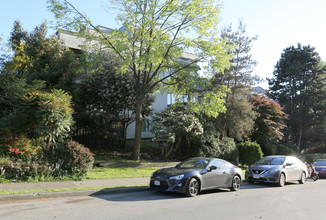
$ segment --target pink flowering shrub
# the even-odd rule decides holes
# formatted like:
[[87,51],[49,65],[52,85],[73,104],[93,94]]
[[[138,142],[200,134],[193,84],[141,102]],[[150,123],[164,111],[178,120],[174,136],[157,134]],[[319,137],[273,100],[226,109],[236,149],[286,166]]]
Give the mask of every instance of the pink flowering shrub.
[[40,152],[41,148],[37,143],[36,141],[23,137],[17,137],[10,136],[3,138],[0,142],[0,155],[10,156],[10,157],[18,159],[28,159]]

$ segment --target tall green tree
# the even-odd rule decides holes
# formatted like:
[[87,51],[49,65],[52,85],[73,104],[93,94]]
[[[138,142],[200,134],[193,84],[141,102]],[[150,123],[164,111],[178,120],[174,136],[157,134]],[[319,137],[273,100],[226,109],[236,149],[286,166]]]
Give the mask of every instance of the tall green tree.
[[251,74],[258,61],[253,60],[250,52],[252,47],[252,43],[258,38],[256,36],[251,38],[245,35],[246,34],[245,25],[243,25],[241,20],[237,30],[233,31],[232,26],[222,29],[221,37],[226,40],[229,45],[235,46],[226,52],[231,55],[230,61],[231,65],[229,69],[225,70],[224,75],[216,74],[213,79],[213,86],[218,88],[224,85],[228,90],[225,100],[226,112],[221,114],[215,119],[214,119],[217,129],[220,133],[222,138],[226,136],[232,137],[238,140],[242,140],[248,138],[252,131],[254,126],[254,121],[257,115],[248,99],[248,95],[251,91],[251,86],[259,81],[258,77],[250,75]]
[[[135,112],[135,138],[132,153],[132,159],[139,159],[141,140],[141,130],[143,118],[142,112],[144,107],[144,101],[146,96],[153,93],[158,90],[160,84],[166,80],[173,77],[177,78],[185,70],[199,62],[210,59],[213,67],[215,71],[222,71],[228,64],[229,57],[225,54],[224,45],[218,36],[218,29],[216,28],[219,22],[219,16],[221,4],[216,0],[191,0],[187,1],[179,0],[165,0],[161,1],[149,0],[140,1],[126,0],[111,0],[108,4],[114,8],[118,9],[118,13],[117,20],[122,27],[117,30],[113,30],[109,33],[100,31],[87,17],[79,12],[69,1],[49,0],[50,6],[50,10],[55,13],[56,17],[60,18],[64,28],[72,28],[75,30],[85,30],[86,37],[94,36],[94,31],[88,32],[90,26],[96,32],[95,37],[108,48],[114,52],[122,64],[119,70],[122,73],[131,73],[133,82],[131,89],[134,90],[136,99]],[[185,51],[195,55],[185,62],[180,62],[180,58],[185,56]]]
[[33,31],[29,33],[25,30],[23,28],[20,21],[15,21],[9,40],[8,44],[11,48],[12,54],[2,63],[1,74],[6,75],[13,75],[20,78],[25,78],[30,83],[36,80],[45,81],[45,89],[63,89],[70,92],[74,90],[74,85],[79,74],[83,72],[83,57],[78,56],[68,49],[61,47],[60,43],[54,36],[50,37],[47,37],[47,27],[46,23],[42,23],[41,25],[36,27]]
[[284,109],[284,112],[289,115],[287,136],[287,140],[296,144],[299,153],[304,145],[308,146],[309,139],[308,135],[312,128],[325,123],[325,81],[325,68],[322,64],[319,56],[314,47],[309,46],[303,46],[298,43],[297,47],[293,46],[284,49],[280,59],[277,63],[274,70],[272,78],[268,79],[272,97],[279,102]]

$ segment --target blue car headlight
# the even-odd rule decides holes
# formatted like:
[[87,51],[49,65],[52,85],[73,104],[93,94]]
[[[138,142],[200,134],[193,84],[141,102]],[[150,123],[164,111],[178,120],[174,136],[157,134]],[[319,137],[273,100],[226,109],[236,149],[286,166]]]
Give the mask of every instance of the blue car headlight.
[[181,180],[184,176],[184,174],[181,175],[173,176],[168,179],[175,180]]

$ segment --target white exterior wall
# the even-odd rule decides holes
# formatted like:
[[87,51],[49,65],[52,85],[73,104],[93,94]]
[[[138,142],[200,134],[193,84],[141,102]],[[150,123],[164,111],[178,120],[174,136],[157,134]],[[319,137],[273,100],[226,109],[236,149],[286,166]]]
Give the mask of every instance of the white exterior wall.
[[77,36],[71,33],[66,31],[59,31],[61,32],[57,32],[58,41],[59,39],[61,43],[61,44],[69,48],[81,50],[81,45],[84,45],[85,43],[85,39],[76,37]]
[[[159,112],[162,111],[168,107],[167,96],[167,94],[155,93],[154,96],[155,96],[155,100],[153,104],[152,105],[153,113]],[[135,122],[134,122],[128,126],[127,131],[127,139],[134,139],[135,137]],[[153,137],[153,133],[149,132],[142,132],[142,138],[151,138]],[[147,120],[151,121],[151,117],[150,116],[146,118]]]

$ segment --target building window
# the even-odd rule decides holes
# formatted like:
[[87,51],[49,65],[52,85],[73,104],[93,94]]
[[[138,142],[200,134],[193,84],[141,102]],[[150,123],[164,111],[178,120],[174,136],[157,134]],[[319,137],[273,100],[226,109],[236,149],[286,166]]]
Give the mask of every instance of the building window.
[[173,94],[167,94],[167,104],[168,106],[174,104],[175,102],[175,98]]
[[143,119],[142,126],[142,132],[150,132],[150,125],[149,120],[145,119],[144,121]]

